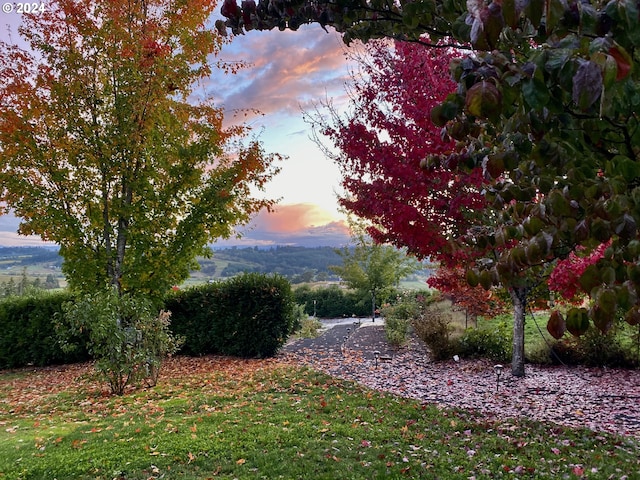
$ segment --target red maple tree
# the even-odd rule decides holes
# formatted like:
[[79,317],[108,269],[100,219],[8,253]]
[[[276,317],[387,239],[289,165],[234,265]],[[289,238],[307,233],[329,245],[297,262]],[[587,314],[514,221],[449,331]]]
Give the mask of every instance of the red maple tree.
[[[334,157],[342,172],[344,193],[339,201],[347,210],[372,223],[368,232],[378,243],[390,243],[406,249],[419,258],[427,257],[449,265],[454,265],[464,260],[468,252],[454,247],[453,240],[467,232],[470,213],[483,207],[485,203],[479,187],[482,180],[481,168],[469,172],[457,167],[461,157],[454,153],[456,143],[431,121],[431,110],[442,102],[456,87],[449,73],[449,62],[459,55],[451,48],[428,48],[416,43],[378,41],[367,44],[370,61],[362,63],[362,74],[355,79],[352,98],[353,110],[347,119],[334,115],[334,125],[323,125],[323,133],[329,137],[339,152]],[[450,154],[448,164],[432,165],[429,159],[432,155]]]
[[439,291],[456,306],[465,312],[468,318],[476,321],[478,316],[490,317],[502,313],[506,310],[506,306],[504,302],[490,290],[487,290],[480,285],[470,286],[465,277],[465,270],[460,267],[452,267],[440,266],[434,275],[427,280],[427,284],[431,287]]

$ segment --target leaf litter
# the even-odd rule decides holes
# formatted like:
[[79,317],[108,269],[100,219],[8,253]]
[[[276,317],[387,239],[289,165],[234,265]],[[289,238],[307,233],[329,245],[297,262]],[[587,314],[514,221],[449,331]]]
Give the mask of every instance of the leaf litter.
[[469,410],[490,420],[503,420],[511,418],[545,421],[572,428],[586,428],[596,432],[604,432],[640,438],[640,371],[622,369],[526,365],[524,378],[513,377],[506,364],[498,382],[493,363],[486,360],[430,361],[426,346],[415,336],[401,349],[390,351],[384,336],[384,327],[376,325],[357,328],[341,345],[322,345],[318,343],[307,348],[289,344],[280,358],[304,365],[342,379],[354,381],[371,389],[388,392],[445,408],[457,408]]

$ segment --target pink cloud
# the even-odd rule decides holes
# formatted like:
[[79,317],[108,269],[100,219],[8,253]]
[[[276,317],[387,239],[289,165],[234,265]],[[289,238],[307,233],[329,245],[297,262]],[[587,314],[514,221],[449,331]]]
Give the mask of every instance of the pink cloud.
[[249,108],[254,108],[265,114],[277,112],[300,114],[300,105],[324,99],[328,94],[344,95],[344,83],[348,76],[344,51],[345,47],[339,35],[332,31],[328,33],[316,26],[308,26],[296,32],[250,32],[246,35],[234,38],[230,45],[224,47],[219,58],[229,61],[241,60],[252,65],[233,76],[214,74],[207,89],[214,96],[214,100],[230,111]]
[[336,219],[318,206],[310,204],[279,205],[274,212],[261,211],[253,220],[248,227],[241,229],[242,238],[236,239],[223,240],[216,242],[216,246],[246,245],[244,246],[281,245],[322,246],[340,246],[348,244],[350,240],[349,228],[345,222]]

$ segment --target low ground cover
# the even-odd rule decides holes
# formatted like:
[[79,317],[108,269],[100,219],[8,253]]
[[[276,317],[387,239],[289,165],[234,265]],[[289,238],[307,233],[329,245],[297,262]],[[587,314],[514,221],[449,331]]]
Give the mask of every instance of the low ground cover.
[[378,478],[597,478],[640,479],[639,439],[564,428],[548,423],[505,421],[491,422],[461,410],[443,410],[411,400],[376,391],[276,360],[240,360],[221,357],[179,358],[170,359],[157,386],[118,397],[106,395],[104,387],[90,379],[88,364],[0,373],[0,479],[34,479],[269,478],[367,479]]

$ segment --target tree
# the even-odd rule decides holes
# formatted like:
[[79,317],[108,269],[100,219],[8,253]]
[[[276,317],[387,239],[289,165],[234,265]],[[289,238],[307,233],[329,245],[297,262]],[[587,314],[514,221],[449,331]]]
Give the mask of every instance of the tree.
[[[460,274],[459,282],[452,282],[451,275],[439,285],[450,292],[463,290],[473,292],[475,297],[488,295],[480,289],[490,290],[493,282],[489,271],[465,276],[464,270],[475,266],[477,261],[488,254],[498,254],[505,245],[485,241],[484,232],[500,222],[503,208],[486,203],[482,191],[485,187],[483,169],[479,167],[468,169],[463,165],[468,156],[458,154],[451,138],[443,137],[441,128],[433,123],[431,114],[455,87],[448,73],[448,64],[460,55],[448,48],[429,49],[417,43],[395,42],[393,50],[384,42],[371,42],[368,51],[373,59],[363,64],[363,73],[356,78],[352,98],[354,106],[346,120],[334,113],[332,126],[320,123],[322,131],[332,140],[338,152],[334,157],[343,174],[343,185],[347,194],[340,200],[346,209],[372,222],[368,232],[379,242],[391,242],[400,247],[407,246],[414,255],[439,261],[448,272]],[[524,328],[527,296],[536,273],[534,267],[526,267],[507,284],[514,310],[514,323],[512,372],[516,375],[524,375]],[[449,155],[446,162],[432,162],[427,160],[438,155]],[[466,276],[474,283],[470,288],[462,289]]]
[[375,320],[377,302],[383,302],[387,300],[393,288],[398,286],[401,279],[418,270],[419,266],[418,262],[404,252],[389,245],[383,245],[369,240],[364,237],[360,237],[356,246],[351,249],[346,247],[338,252],[343,260],[343,265],[330,267],[349,287],[365,295],[370,295],[372,304],[372,321]]
[[[339,8],[330,2],[297,2],[282,14],[278,8],[264,9],[262,3],[245,2],[243,9],[235,8],[234,0],[225,1],[226,24],[235,31],[272,26],[295,29],[300,23],[317,22],[343,31],[345,40],[393,36],[418,41],[425,31],[434,39],[448,37],[470,44],[477,52],[451,65],[458,88],[439,108],[431,110],[434,120],[460,142],[456,157],[463,153],[469,166],[482,166],[485,177],[487,201],[495,208],[503,208],[505,221],[488,227],[472,240],[506,245],[499,254],[484,258],[480,269],[491,282],[512,285],[512,297],[520,310],[529,286],[522,282],[522,272],[564,258],[581,246],[590,250],[607,241],[612,241],[603,258],[581,276],[581,287],[594,301],[586,319],[606,333],[616,312],[622,311],[629,324],[640,323],[640,252],[637,226],[640,219],[640,159],[636,146],[639,141],[637,106],[640,102],[640,69],[632,67],[637,63],[640,43],[640,19],[635,1],[588,2],[558,2],[554,0],[534,0],[527,2],[411,2],[400,6],[378,1],[341,3]],[[433,165],[450,161],[451,155],[435,155],[427,163]]]
[[258,141],[240,142],[249,133],[244,126],[224,128],[222,110],[192,95],[195,84],[208,79],[212,66],[209,59],[218,53],[224,41],[205,26],[214,9],[215,1],[190,2],[161,0],[63,0],[49,4],[44,13],[25,15],[20,35],[30,45],[28,51],[6,43],[0,44],[0,153],[4,161],[0,169],[0,202],[23,219],[18,231],[58,243],[70,287],[86,293],[112,285],[121,294],[131,292],[158,295],[184,280],[209,241],[232,234],[234,225],[248,221],[251,214],[273,202],[252,197],[253,187],[261,188],[275,172],[273,155],[266,155]]
[[466,279],[466,270],[462,267],[452,267],[440,266],[437,270],[435,274],[428,278],[427,283],[430,287],[439,290],[446,298],[450,299],[453,305],[458,307],[464,311],[467,319],[470,317],[477,323],[477,316],[491,317],[496,315],[505,311],[505,306],[502,300],[490,290],[488,290],[479,285],[471,287]]
[[471,224],[470,219],[474,212],[481,211],[485,203],[480,191],[482,169],[466,172],[454,164],[425,167],[424,162],[429,155],[450,152],[455,144],[441,135],[441,131],[430,119],[430,110],[441,103],[455,88],[448,72],[448,63],[459,55],[451,49],[430,50],[420,45],[397,42],[391,47],[387,42],[374,42],[367,46],[366,55],[357,58],[362,71],[352,79],[351,110],[346,117],[332,110],[330,119],[320,117],[313,119],[317,130],[329,138],[335,149],[325,149],[341,169],[343,193],[339,200],[344,208],[370,223],[366,232],[378,242],[395,244],[420,258],[429,258],[452,265],[465,260],[468,252],[454,248],[452,240],[465,233]]

